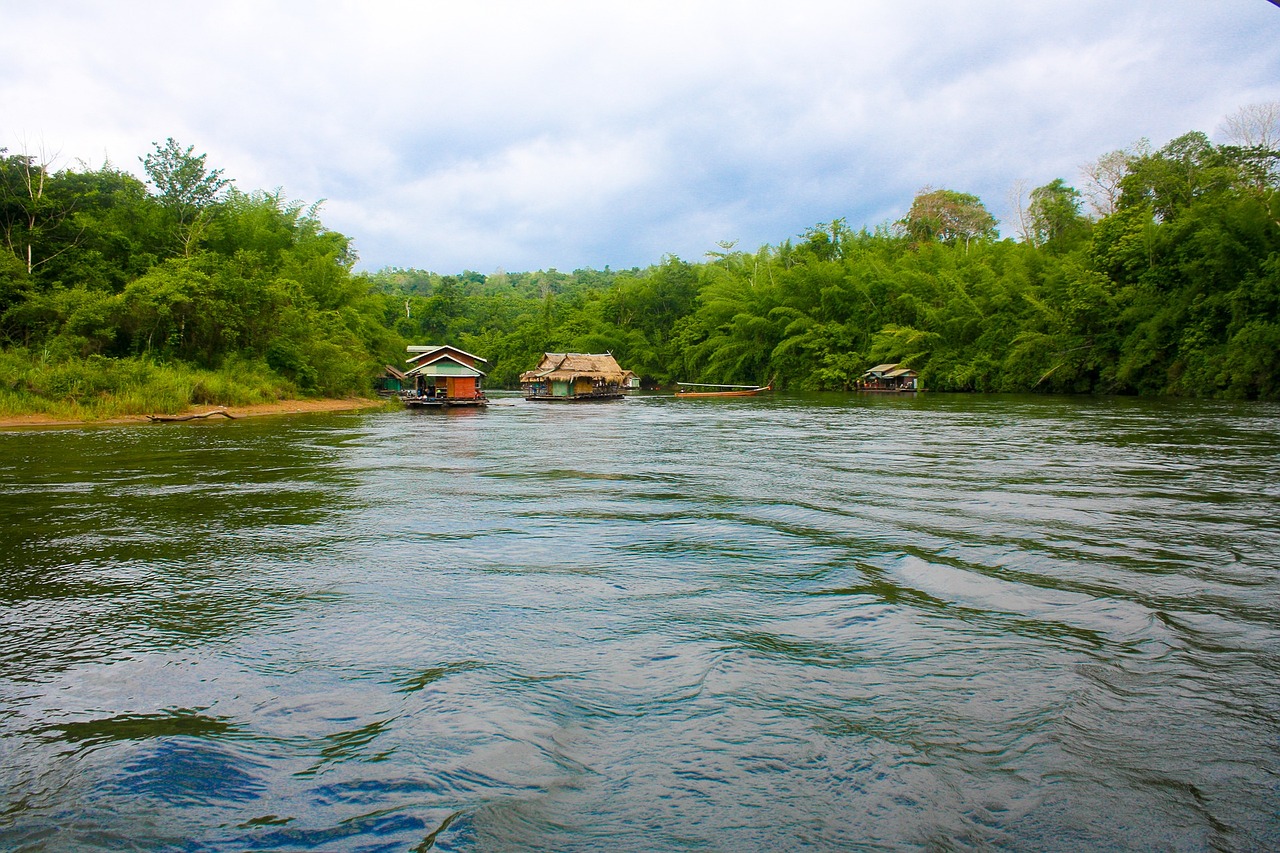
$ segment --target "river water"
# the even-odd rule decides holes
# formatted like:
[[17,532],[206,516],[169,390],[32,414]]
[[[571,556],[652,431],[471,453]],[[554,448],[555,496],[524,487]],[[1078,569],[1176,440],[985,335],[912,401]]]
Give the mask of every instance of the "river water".
[[599,850],[1003,849],[1280,850],[1280,409],[1278,405],[920,394],[916,397],[824,395],[693,401],[654,396],[579,406],[500,398],[486,411],[369,413],[0,432],[0,850]]

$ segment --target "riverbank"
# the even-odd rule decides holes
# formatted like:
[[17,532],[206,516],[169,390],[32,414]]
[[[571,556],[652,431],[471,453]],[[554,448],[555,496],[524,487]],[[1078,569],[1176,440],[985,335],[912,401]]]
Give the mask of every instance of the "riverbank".
[[[223,407],[213,406],[194,406],[172,417],[197,416],[213,411],[224,410],[234,418],[307,413],[352,411],[379,408],[387,405],[387,400],[376,398],[342,398],[338,399],[292,399],[252,405]],[[0,429],[108,424],[153,423],[147,414],[130,415],[98,419],[72,418],[60,418],[41,413],[22,415],[0,416]]]

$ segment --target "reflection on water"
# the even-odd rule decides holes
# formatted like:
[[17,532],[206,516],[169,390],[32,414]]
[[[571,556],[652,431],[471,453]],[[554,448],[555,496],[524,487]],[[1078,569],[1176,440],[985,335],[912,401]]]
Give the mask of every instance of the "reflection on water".
[[780,395],[742,400],[635,398],[606,406],[554,407],[498,397],[486,412],[323,415],[228,422],[0,433],[0,849],[364,850],[941,848],[1088,849],[1274,849],[1280,846],[1280,687],[1280,407],[1159,401],[947,396]]

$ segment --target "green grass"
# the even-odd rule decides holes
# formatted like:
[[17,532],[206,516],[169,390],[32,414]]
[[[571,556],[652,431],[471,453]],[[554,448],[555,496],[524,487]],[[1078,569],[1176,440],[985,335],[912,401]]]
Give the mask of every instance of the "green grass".
[[91,420],[141,414],[176,414],[191,406],[243,406],[301,397],[295,384],[277,375],[262,361],[232,358],[214,371],[185,364],[158,362],[145,357],[111,358],[96,356],[69,361],[51,361],[23,348],[0,350],[0,416],[42,414],[57,418]]

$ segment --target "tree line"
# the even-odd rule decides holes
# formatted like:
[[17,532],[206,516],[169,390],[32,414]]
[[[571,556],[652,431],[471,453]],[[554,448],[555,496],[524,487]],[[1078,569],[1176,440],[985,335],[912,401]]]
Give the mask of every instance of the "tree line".
[[131,390],[152,381],[180,382],[190,399],[165,399],[168,409],[192,402],[254,402],[235,391],[247,382],[264,387],[249,396],[342,395],[366,392],[383,359],[400,344],[384,322],[386,300],[352,271],[356,258],[349,237],[323,227],[315,207],[288,200],[281,192],[241,192],[193,151],[170,139],[142,159],[147,183],[112,165],[55,171],[37,155],[0,153],[0,340],[9,408],[42,408],[43,402],[71,395],[89,400]]
[[543,351],[612,352],[650,385],[686,381],[775,384],[778,388],[846,390],[872,365],[893,361],[916,368],[932,390],[1145,394],[1280,399],[1280,108],[1272,104],[1247,108],[1228,120],[1225,144],[1191,131],[1157,149],[1145,141],[1101,156],[1083,169],[1079,189],[1061,178],[1014,197],[1016,237],[1001,239],[982,199],[956,190],[924,188],[898,221],[855,231],[841,219],[815,225],[799,236],[746,252],[727,240],[696,262],[669,256],[647,268],[448,275],[401,267],[357,274],[351,239],[323,227],[317,211],[274,192],[242,192],[193,152],[170,139],[142,159],[146,183],[112,166],[54,171],[33,155],[0,153],[0,335],[6,394],[32,403],[67,391],[39,384],[48,375],[81,376],[89,360],[104,374],[129,364],[128,383],[168,365],[232,378],[191,382],[193,395],[231,395],[235,376],[253,376],[266,393],[336,395],[367,393],[384,365],[402,362],[405,343],[451,343],[490,360],[489,387],[511,387]]

